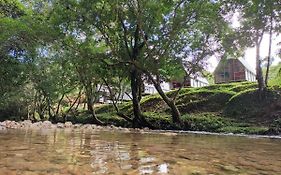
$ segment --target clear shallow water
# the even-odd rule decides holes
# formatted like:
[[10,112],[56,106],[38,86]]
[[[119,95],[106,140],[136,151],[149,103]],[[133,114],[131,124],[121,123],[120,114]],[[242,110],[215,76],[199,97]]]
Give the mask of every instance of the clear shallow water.
[[107,132],[90,132],[74,130],[42,130],[38,131],[32,130],[11,130],[7,131],[0,131],[0,175],[31,175],[36,174],[43,175],[70,174],[74,175],[111,174],[167,174],[186,175],[191,174],[195,175],[204,174],[254,174],[281,174],[281,139],[255,138],[190,134],[184,135],[142,134],[135,133]]

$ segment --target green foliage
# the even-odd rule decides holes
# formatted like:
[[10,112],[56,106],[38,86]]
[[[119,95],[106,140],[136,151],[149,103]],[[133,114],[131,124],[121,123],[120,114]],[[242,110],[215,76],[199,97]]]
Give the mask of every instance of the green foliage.
[[275,112],[273,111],[277,109],[271,109],[270,106],[274,106],[279,104],[281,99],[280,92],[274,90],[270,90],[265,92],[264,91],[262,95],[264,100],[260,100],[261,96],[260,98],[259,92],[255,89],[248,89],[250,90],[243,91],[237,94],[230,99],[224,110],[224,115],[241,120],[249,122],[256,122],[258,119],[261,123],[261,121],[271,120],[273,119],[267,119],[265,118],[266,114],[270,112]]
[[222,91],[214,90],[203,89],[199,89],[191,91],[192,92],[182,93],[179,97],[177,104],[178,106],[179,104],[179,108],[182,112],[186,113],[198,111],[208,111],[212,112],[216,111],[220,111],[228,101],[235,93],[234,93],[230,91]]
[[279,115],[279,118],[275,119],[270,126],[269,131],[267,131],[271,134],[280,134],[281,132],[281,115]]
[[149,123],[151,123],[154,128],[157,129],[175,129],[173,123],[169,114],[163,113],[146,112],[143,113],[143,114]]
[[207,131],[214,132],[218,130],[220,128],[227,125],[227,120],[223,119],[224,118],[219,117],[215,114],[211,113],[203,113],[199,114],[194,114],[181,116],[183,117],[183,120],[185,129],[189,130],[198,131]]
[[108,125],[112,125],[126,127],[131,127],[131,123],[129,123],[124,119],[118,116],[114,113],[102,113],[104,114],[99,114],[97,115],[98,119],[107,124]]
[[223,127],[218,130],[218,132],[230,133],[237,134],[256,134],[263,135],[267,133],[269,129],[266,127],[247,127],[231,126],[225,126],[227,127]]
[[270,86],[274,86],[281,87],[281,64],[279,64],[275,66],[271,66],[269,70],[269,84]]

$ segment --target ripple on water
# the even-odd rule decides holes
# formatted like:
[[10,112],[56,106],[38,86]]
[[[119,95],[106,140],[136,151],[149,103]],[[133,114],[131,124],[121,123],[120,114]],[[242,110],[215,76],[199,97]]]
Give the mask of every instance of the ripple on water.
[[95,131],[87,132],[89,131],[76,129],[74,130],[47,130],[43,131],[39,130],[26,131],[10,130],[0,134],[0,174],[21,174],[25,175],[40,174],[45,175],[54,174],[132,174],[206,174],[280,174],[281,140],[276,139],[260,138],[235,137],[212,135],[186,134],[185,135],[177,134],[172,135],[151,133],[134,133]]

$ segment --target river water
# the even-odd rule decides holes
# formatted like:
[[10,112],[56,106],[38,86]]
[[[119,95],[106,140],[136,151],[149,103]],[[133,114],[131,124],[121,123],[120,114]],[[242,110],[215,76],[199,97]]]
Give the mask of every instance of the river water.
[[136,133],[127,133],[115,131],[94,131],[70,130],[8,130],[0,132],[0,175],[44,175],[69,174],[74,175],[115,174],[165,174],[186,175],[191,174],[195,175],[216,174],[239,174],[244,175],[248,174],[255,175],[260,174],[281,175],[281,139],[263,138],[256,138],[229,136],[190,134],[180,135],[176,134]]

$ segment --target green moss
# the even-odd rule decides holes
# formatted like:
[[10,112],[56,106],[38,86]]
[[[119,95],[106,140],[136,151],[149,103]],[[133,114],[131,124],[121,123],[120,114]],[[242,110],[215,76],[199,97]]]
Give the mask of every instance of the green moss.
[[[231,133],[260,134],[271,133],[275,134],[280,133],[280,120],[272,121],[277,118],[264,118],[263,120],[269,121],[267,126],[260,122],[261,120],[260,116],[269,113],[265,110],[271,110],[270,105],[275,104],[276,110],[280,110],[278,104],[281,104],[280,88],[269,88],[269,90],[263,94],[265,99],[261,101],[257,93],[256,87],[256,83],[246,82],[239,82],[241,83],[236,83],[213,85],[205,87],[195,88],[183,88],[180,92],[178,97],[176,103],[182,115],[183,125],[177,125],[173,124],[170,109],[165,103],[159,95],[149,95],[144,97],[141,101],[141,108],[146,119],[155,129],[177,129],[199,131],[224,132]],[[115,110],[111,104],[98,106],[96,109],[97,117],[106,124],[127,127],[131,127],[130,123],[115,114]],[[132,102],[125,102],[127,103],[118,104],[120,111],[128,115],[132,115]],[[91,122],[91,117],[85,113],[80,112],[80,115],[74,120],[83,123]],[[166,93],[170,98],[176,92],[174,91]]]
[[124,119],[120,117],[114,113],[102,113],[104,114],[99,114],[98,113],[97,118],[103,122],[108,125],[112,125],[126,127],[131,127],[131,124],[129,123]]
[[221,91],[213,90],[201,89],[194,92],[187,93],[185,94],[181,94],[178,101],[177,102],[179,109],[182,113],[188,113],[196,111],[212,112],[221,111],[225,105],[228,101],[235,93],[230,91]]
[[104,105],[97,106],[95,110],[95,112],[98,114],[103,113],[107,113],[110,112],[108,113],[114,112],[114,108],[112,104],[102,104]]
[[229,91],[237,92],[241,92],[251,89],[256,89],[257,88],[257,84],[255,83],[246,83],[248,84],[245,83],[243,84],[239,84],[235,86],[234,87],[229,89]]
[[228,117],[231,118],[237,119],[241,121],[253,123],[268,122],[270,122],[271,118],[264,117],[270,112],[274,112],[274,110],[278,110],[278,105],[281,101],[281,97],[278,91],[274,91],[272,90],[266,91],[261,94],[263,99],[264,100],[261,100],[260,95],[258,91],[254,89],[248,89],[250,90],[243,91],[233,96],[229,101],[225,107],[223,114]]
[[225,126],[229,123],[229,121],[221,117],[216,114],[212,113],[203,113],[199,114],[195,114],[187,115],[182,116],[183,121],[185,130],[202,131],[210,131],[214,132],[221,128]]
[[174,129],[173,124],[171,118],[171,116],[165,113],[158,113],[148,112],[144,112],[143,114],[148,122],[156,129]]

